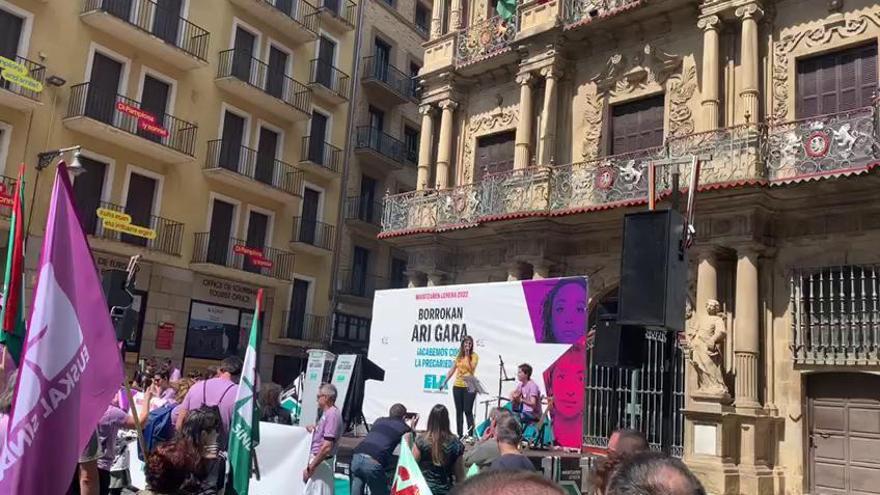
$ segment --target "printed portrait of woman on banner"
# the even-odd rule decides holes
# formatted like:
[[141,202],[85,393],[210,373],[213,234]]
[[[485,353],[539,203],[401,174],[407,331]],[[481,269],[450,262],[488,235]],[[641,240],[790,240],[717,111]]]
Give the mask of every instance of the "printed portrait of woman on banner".
[[544,372],[543,376],[550,404],[550,412],[554,436],[557,444],[563,447],[580,448],[582,443],[584,413],[586,360],[585,339],[583,339],[567,351]]
[[584,277],[570,277],[559,279],[523,282],[523,288],[528,306],[537,343],[576,344],[586,335],[588,295],[587,282]]

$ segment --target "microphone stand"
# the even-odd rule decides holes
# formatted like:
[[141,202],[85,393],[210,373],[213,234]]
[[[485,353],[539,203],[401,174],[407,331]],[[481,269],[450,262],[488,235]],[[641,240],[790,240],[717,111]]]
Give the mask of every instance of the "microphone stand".
[[497,407],[501,407],[502,395],[502,386],[504,382],[514,381],[516,378],[511,378],[507,375],[505,365],[502,357],[499,353],[499,373],[498,388],[497,403]]

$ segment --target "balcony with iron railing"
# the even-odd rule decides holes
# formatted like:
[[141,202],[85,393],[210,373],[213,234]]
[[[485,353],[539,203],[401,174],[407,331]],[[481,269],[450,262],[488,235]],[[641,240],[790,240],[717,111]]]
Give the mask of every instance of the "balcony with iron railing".
[[302,140],[300,164],[305,168],[310,171],[325,178],[331,178],[336,176],[340,171],[340,167],[343,154],[341,149],[325,141],[313,138],[310,136],[304,136]]
[[323,345],[328,345],[330,340],[330,331],[327,317],[308,313],[294,313],[290,311],[284,311],[284,325],[283,338],[322,344]]
[[318,13],[320,20],[320,25],[335,31],[339,33],[343,33],[354,29],[357,6],[352,0],[319,0]]
[[14,63],[5,62],[0,67],[0,71],[6,71],[0,79],[0,106],[6,106],[21,110],[29,110],[41,104],[41,86],[45,82],[46,72],[45,66],[21,56],[16,56],[7,60]]
[[238,189],[243,189],[261,196],[266,196],[283,203],[290,201],[292,196],[302,195],[304,175],[302,171],[293,166],[275,158],[274,149],[270,154],[241,145],[237,142],[219,139],[207,142],[207,155],[203,170],[207,175],[220,182],[228,184]]
[[266,24],[274,28],[294,44],[305,43],[316,39],[319,26],[317,8],[304,0],[230,0],[235,4]]
[[367,93],[377,102],[390,106],[409,102],[416,103],[414,80],[407,74],[390,64],[388,60],[381,57],[368,56],[363,59],[363,71],[361,80]]
[[372,299],[376,290],[387,288],[387,281],[385,278],[370,274],[363,273],[356,270],[342,270],[338,279],[338,283],[337,290],[340,295],[356,298],[367,299]]
[[458,31],[455,49],[454,62],[459,71],[466,75],[472,75],[487,69],[488,65],[482,64],[478,67],[469,67],[478,62],[493,59],[495,64],[503,64],[516,59],[517,55],[513,49],[513,44],[519,29],[519,17],[515,16],[506,20],[498,15],[478,21]]
[[331,253],[333,249],[335,238],[335,226],[315,220],[298,217],[293,217],[293,223],[291,243],[295,249],[302,249],[313,254],[323,255],[327,255]]
[[311,89],[287,75],[285,68],[273,67],[252,56],[250,52],[231,49],[220,52],[216,84],[226,91],[247,101],[281,119],[291,122],[306,120],[311,116]]
[[95,138],[121,146],[167,163],[181,163],[193,160],[197,131],[196,124],[178,118],[167,113],[154,113],[143,107],[141,102],[116,93],[116,88],[103,88],[92,82],[86,82],[71,87],[71,92],[64,124],[69,128]]
[[353,196],[346,198],[345,205],[345,219],[348,224],[355,228],[367,231],[367,235],[375,236],[378,228],[381,227],[383,206],[382,203],[366,196]]
[[202,271],[221,276],[226,276],[230,274],[222,269],[218,270],[214,267],[231,268],[251,275],[244,275],[240,277],[252,281],[259,281],[259,276],[288,281],[293,281],[294,253],[270,247],[250,245],[247,241],[206,232],[194,233],[194,242],[192,264]]
[[348,100],[350,96],[350,77],[327,61],[319,59],[313,59],[310,63],[310,71],[309,86],[313,91],[315,96],[330,104],[338,104]]
[[406,154],[403,142],[371,126],[361,126],[356,128],[355,145],[355,152],[361,160],[361,164],[376,170],[399,169],[403,166]]
[[167,9],[153,0],[85,0],[80,18],[87,24],[182,70],[192,69],[207,65],[207,53],[210,37],[209,32],[181,17],[178,12]]
[[643,4],[647,0],[564,0],[562,15],[566,30],[574,29],[580,26],[605,18],[610,17],[629,10]]
[[185,224],[155,215],[149,215],[149,220],[142,225],[138,224],[138,220],[131,218],[131,210],[123,206],[105,202],[99,202],[99,209],[129,216],[128,226],[114,219],[102,218],[98,211],[86,212],[80,212],[85,217],[82,222],[84,230],[89,234],[99,239],[123,243],[132,246],[174,256],[180,256]]

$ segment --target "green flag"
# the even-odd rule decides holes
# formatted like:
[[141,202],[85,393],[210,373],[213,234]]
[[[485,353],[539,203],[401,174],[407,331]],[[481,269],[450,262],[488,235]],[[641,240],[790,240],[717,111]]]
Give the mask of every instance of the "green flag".
[[400,452],[393,484],[391,490],[391,495],[433,495],[406,440],[402,440],[400,446]]
[[470,466],[470,467],[467,471],[465,477],[469,478],[476,475],[480,472],[479,466],[475,463]]
[[228,456],[230,468],[230,483],[231,493],[239,495],[247,495],[249,491],[249,485],[254,457],[254,450],[259,442],[259,414],[256,399],[255,401],[258,374],[257,361],[259,350],[263,296],[263,289],[258,289],[255,312],[252,322],[248,345],[245,355],[242,371],[231,422],[231,432],[229,436]]
[[[22,163],[11,202],[12,211],[11,215],[2,300],[2,308],[0,312],[0,342],[5,348],[18,366],[25,334],[24,295],[25,288],[24,279],[24,190],[24,166]],[[10,199],[4,189],[1,199],[8,205]]]
[[498,0],[496,6],[496,10],[499,16],[505,21],[510,21],[516,14],[516,0]]

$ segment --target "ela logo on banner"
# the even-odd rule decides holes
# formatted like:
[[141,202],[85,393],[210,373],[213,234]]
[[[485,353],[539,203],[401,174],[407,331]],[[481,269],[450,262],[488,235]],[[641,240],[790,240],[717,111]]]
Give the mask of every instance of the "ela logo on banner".
[[445,377],[445,375],[424,375],[423,388],[426,391],[439,391]]

